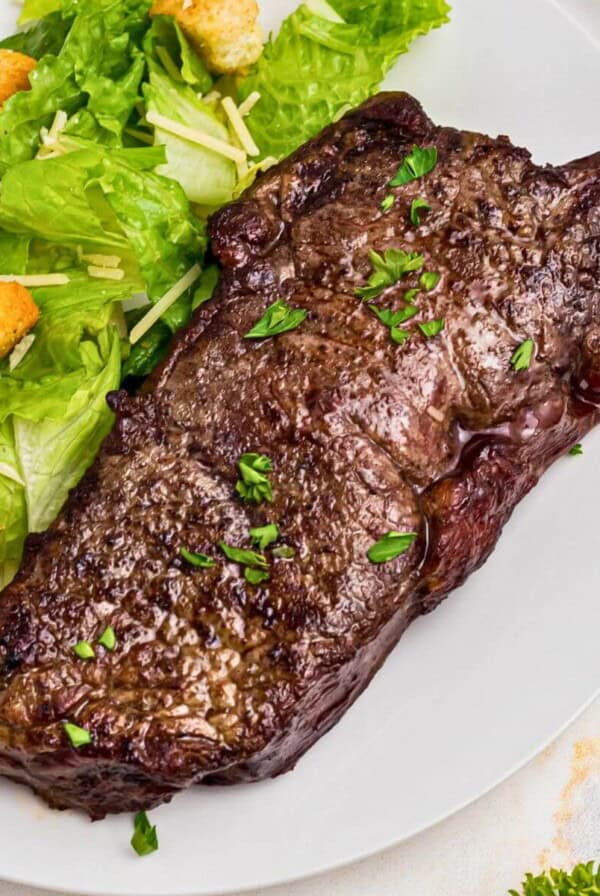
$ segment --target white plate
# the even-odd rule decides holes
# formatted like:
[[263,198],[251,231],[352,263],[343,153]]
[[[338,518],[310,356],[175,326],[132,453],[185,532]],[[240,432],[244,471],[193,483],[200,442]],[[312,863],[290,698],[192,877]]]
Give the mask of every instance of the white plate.
[[[161,849],[142,861],[130,852],[131,819],[127,816],[92,825],[74,813],[52,813],[24,789],[2,782],[0,877],[63,891],[140,896],[223,893],[290,880],[355,860],[418,832],[484,793],[542,748],[592,699],[600,683],[600,590],[598,502],[600,491],[600,432],[586,440],[584,457],[562,459],[517,511],[489,564],[435,613],[414,625],[370,688],[339,725],[301,761],[296,771],[274,782],[231,789],[196,789],[151,814],[159,829]],[[398,66],[389,85],[412,90],[437,122],[505,133],[532,148],[537,159],[559,162],[600,149],[597,115],[600,79],[600,57],[591,39],[548,0],[455,0],[454,23],[417,44]],[[295,6],[295,0],[263,0],[270,25]],[[1,3],[0,31],[9,31],[12,15]]]

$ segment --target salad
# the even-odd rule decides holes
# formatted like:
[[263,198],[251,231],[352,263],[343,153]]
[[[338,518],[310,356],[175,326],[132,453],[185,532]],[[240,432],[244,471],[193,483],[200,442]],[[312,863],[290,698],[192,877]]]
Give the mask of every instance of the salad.
[[[212,43],[196,39],[193,0],[128,0],[25,0],[20,22],[28,27],[0,43],[0,49],[29,58],[26,89],[18,89],[0,107],[0,297],[10,286],[9,313],[23,309],[17,343],[6,338],[9,327],[0,314],[0,542],[0,590],[12,579],[19,567],[26,535],[47,529],[96,454],[113,421],[105,394],[122,386],[134,390],[166,354],[172,336],[213,293],[219,274],[208,255],[206,221],[210,213],[237,197],[263,171],[375,92],[399,55],[407,51],[414,38],[447,21],[449,8],[443,0],[307,0],[284,22],[278,36],[270,38],[257,61],[247,68],[222,63],[235,57],[232,47],[219,43],[227,28]],[[255,16],[239,39],[247,49],[257,39]],[[224,0],[212,0],[216,12]]]

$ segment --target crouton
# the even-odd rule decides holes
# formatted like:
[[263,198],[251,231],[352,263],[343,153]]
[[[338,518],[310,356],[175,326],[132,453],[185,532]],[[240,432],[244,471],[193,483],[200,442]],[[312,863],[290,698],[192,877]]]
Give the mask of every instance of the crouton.
[[35,59],[15,51],[0,49],[0,108],[13,94],[30,88],[29,76],[37,64]]
[[8,283],[0,282],[0,358],[6,356],[14,347],[35,325],[39,318],[39,311],[30,292],[18,283]]
[[260,57],[263,47],[263,36],[258,20],[258,6],[256,0],[154,0],[150,14],[157,15],[161,14],[174,16],[188,38],[213,73],[241,73]]

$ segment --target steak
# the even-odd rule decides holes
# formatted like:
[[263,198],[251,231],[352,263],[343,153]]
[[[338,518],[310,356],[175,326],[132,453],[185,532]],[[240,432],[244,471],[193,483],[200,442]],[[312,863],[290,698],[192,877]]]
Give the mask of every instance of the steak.
[[[384,93],[354,111],[265,175],[240,199],[211,220],[212,251],[223,267],[216,297],[200,310],[141,394],[109,396],[118,421],[94,464],[49,532],[29,538],[21,572],[0,600],[0,772],[29,785],[54,807],[84,809],[95,819],[108,813],[152,807],[193,784],[254,781],[290,770],[302,754],[338,720],[366,686],[412,620],[433,608],[488,557],[514,507],[547,468],[599,421],[600,392],[600,154],[560,167],[540,167],[511,142],[433,125],[413,97]],[[411,336],[398,345],[370,306],[355,295],[372,274],[372,249],[417,251],[440,280],[414,297],[419,314],[403,325]],[[243,565],[225,558],[218,543],[250,549],[249,529],[276,522],[285,551],[266,550],[270,579],[247,581]],[[271,458],[272,502],[243,500],[236,490],[241,455],[254,452]],[[260,341],[243,337],[279,298],[309,314],[295,329]],[[413,146],[438,148],[438,164],[428,175],[391,189],[389,183]],[[405,552],[382,564],[366,556],[373,544],[390,531],[418,534]],[[380,309],[404,307],[404,293],[419,283],[418,271],[404,275],[373,300]],[[198,569],[179,555],[182,547],[211,556],[215,565]],[[65,721],[88,731],[92,742],[75,749],[67,736]],[[95,644],[96,658],[84,662],[72,650],[80,639]],[[415,226],[409,212],[415,197],[431,206]],[[118,640],[112,652],[96,643],[109,624]],[[530,363],[516,364],[514,350],[533,339]],[[422,332],[418,324],[444,320],[440,333]],[[380,205],[391,191],[397,200],[387,213]]]

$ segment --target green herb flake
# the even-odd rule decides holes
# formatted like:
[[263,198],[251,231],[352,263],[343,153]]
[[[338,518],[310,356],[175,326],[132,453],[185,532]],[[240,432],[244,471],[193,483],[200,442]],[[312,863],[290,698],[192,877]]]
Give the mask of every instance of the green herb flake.
[[509,890],[509,896],[595,896],[600,893],[600,867],[593,861],[575,866],[571,873],[555,869],[547,870],[536,876],[528,873],[523,882],[521,891]]
[[95,658],[95,652],[93,647],[91,643],[87,641],[80,641],[72,648],[77,657],[83,660],[86,660]]
[[578,456],[583,454],[583,447],[581,443],[577,443],[571,447],[568,453],[571,456]]
[[410,338],[410,332],[406,330],[402,329],[398,327],[392,327],[390,330],[390,336],[392,340],[395,344],[402,345]]
[[397,327],[399,324],[411,319],[418,313],[418,308],[414,305],[409,304],[404,308],[395,312],[390,309],[380,309],[372,306],[372,310],[381,322],[390,328]]
[[384,251],[383,256],[373,250],[368,254],[373,270],[366,287],[361,287],[355,291],[355,295],[365,301],[369,302],[378,297],[386,289],[398,283],[406,274],[420,270],[425,262],[423,256],[416,252],[406,252],[394,249]]
[[403,297],[406,302],[411,303],[413,302],[415,298],[418,294],[420,290],[417,288],[412,288],[405,292]]
[[102,645],[106,650],[110,652],[114,650],[116,646],[117,642],[116,635],[114,629],[108,625],[98,640],[98,644]]
[[420,330],[426,338],[433,338],[443,331],[445,326],[445,319],[437,319],[431,321],[425,322],[418,325]]
[[223,541],[219,541],[219,546],[227,558],[231,561],[235,563],[253,568],[266,570],[268,567],[267,561],[264,555],[253,551],[239,548],[229,545]]
[[278,300],[267,309],[263,316],[244,337],[248,339],[260,339],[267,338],[296,329],[308,317],[308,312],[300,308],[293,308],[282,300]]
[[215,566],[215,561],[206,554],[198,552],[194,552],[184,547],[180,549],[180,555],[186,562],[195,567],[207,569]]
[[131,846],[138,856],[146,856],[158,850],[159,846],[156,827],[152,826],[146,813],[142,811],[136,814],[134,818],[134,833],[131,839]]
[[518,346],[511,358],[511,365],[515,371],[523,371],[529,369],[534,355],[535,344],[533,339],[527,339]]
[[431,210],[431,206],[424,199],[419,197],[412,200],[410,211],[410,220],[414,227],[419,227],[421,223],[419,212],[427,213]]
[[382,564],[390,561],[405,553],[418,537],[416,533],[403,533],[395,531],[390,531],[371,547],[367,554],[369,560],[375,564]]
[[69,722],[64,722],[63,727],[73,747],[77,749],[92,743],[92,736],[89,731],[74,724]]
[[252,543],[258,546],[261,551],[263,551],[271,544],[279,538],[279,530],[277,524],[268,524],[264,526],[250,529],[250,536]]
[[391,210],[395,203],[396,199],[393,194],[388,194],[382,202],[380,208],[383,214],[387,214]]
[[245,453],[239,460],[238,465],[241,476],[236,485],[236,492],[245,501],[258,504],[263,501],[272,502],[273,498],[271,483],[266,473],[272,471],[272,462],[267,456],[256,453]]
[[257,585],[269,580],[269,575],[268,571],[246,567],[244,571],[244,576],[247,582],[254,585]]
[[399,186],[404,185],[420,178],[431,172],[435,168],[438,158],[437,148],[435,146],[429,147],[419,147],[415,145],[412,150],[404,159],[394,178],[390,181],[390,186]]
[[273,556],[279,559],[293,559],[296,555],[296,550],[292,547],[288,545],[283,545],[273,549],[272,552]]
[[439,273],[426,271],[422,273],[419,281],[421,288],[426,291],[430,291],[436,288],[439,283],[441,279],[441,275]]

